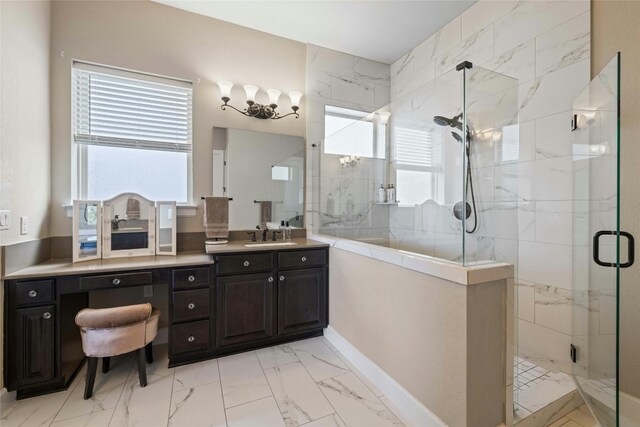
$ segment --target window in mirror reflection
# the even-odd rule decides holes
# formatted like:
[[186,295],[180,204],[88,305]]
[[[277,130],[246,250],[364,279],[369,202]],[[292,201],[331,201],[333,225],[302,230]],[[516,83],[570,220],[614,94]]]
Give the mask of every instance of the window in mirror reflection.
[[272,169],[272,180],[289,181],[291,180],[291,175],[292,171],[290,167],[280,166],[273,166]]
[[325,106],[325,131],[324,150],[325,154],[348,155],[360,157],[385,159],[386,133],[387,125],[379,123],[379,121],[370,119],[371,114],[367,112],[331,106]]

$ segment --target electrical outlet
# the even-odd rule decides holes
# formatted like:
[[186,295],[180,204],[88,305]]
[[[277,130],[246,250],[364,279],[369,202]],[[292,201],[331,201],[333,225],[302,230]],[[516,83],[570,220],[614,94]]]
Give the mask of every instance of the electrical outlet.
[[153,285],[147,285],[145,286],[144,287],[144,296],[145,298],[149,298],[153,297]]
[[24,216],[20,217],[20,233],[21,235],[25,235],[28,234],[28,217]]
[[9,210],[0,210],[0,230],[8,230],[10,227],[11,218]]

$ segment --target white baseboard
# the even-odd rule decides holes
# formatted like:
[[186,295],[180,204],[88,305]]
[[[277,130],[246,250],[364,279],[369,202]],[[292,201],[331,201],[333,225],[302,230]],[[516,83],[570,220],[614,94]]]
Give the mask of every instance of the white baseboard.
[[405,415],[408,420],[416,426],[425,427],[439,427],[447,425],[381,368],[351,344],[330,326],[324,332],[324,337],[358,369],[363,374]]

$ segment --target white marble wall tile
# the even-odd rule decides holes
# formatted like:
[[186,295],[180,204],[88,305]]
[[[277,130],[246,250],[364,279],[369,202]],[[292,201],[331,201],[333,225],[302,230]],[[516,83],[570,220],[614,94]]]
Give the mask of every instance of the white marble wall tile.
[[515,46],[542,34],[575,17],[589,10],[590,2],[585,0],[577,1],[520,1],[514,9],[495,22],[495,53],[499,54]]
[[317,69],[308,69],[307,74],[307,92],[306,96],[307,100],[306,107],[309,113],[309,97],[320,97],[326,99],[331,99],[331,74],[325,71]]
[[517,79],[522,82],[531,80],[535,78],[535,40],[530,40],[508,50],[497,56],[493,57],[489,60],[478,64],[482,67]]
[[497,261],[512,264],[517,266],[518,260],[518,241],[515,237],[511,239],[494,239],[495,259]]
[[335,412],[301,362],[296,362],[264,370],[283,418],[287,426],[298,426],[322,418]]
[[436,35],[435,46],[433,52],[434,57],[439,57],[454,47],[461,42],[462,28],[462,20],[460,15],[451,21],[440,30]]
[[234,407],[226,410],[227,418],[227,423],[229,427],[285,427],[285,424],[277,405],[273,397],[269,397]]
[[377,108],[381,108],[387,105],[391,102],[390,95],[390,89],[389,85],[385,85],[376,83],[374,90],[374,106],[377,110]]
[[517,302],[517,318],[533,323],[535,318],[535,284],[518,278],[518,282],[516,286]]
[[586,12],[578,16],[550,31],[536,38],[536,74],[539,76],[562,68],[590,57],[590,13]]
[[461,14],[462,26],[462,37],[466,38],[489,25],[508,13],[517,5],[518,0],[509,0],[497,1],[489,0],[487,1],[479,1],[466,10]]
[[307,339],[309,340],[298,341],[291,344],[297,356],[308,371],[315,381],[319,381],[349,372],[349,369],[330,348],[325,345],[322,341],[314,339]]
[[519,240],[524,241],[535,241],[535,202],[528,202],[520,201],[518,207],[518,216],[519,236]]
[[235,355],[218,358],[225,408],[228,408],[252,401],[269,396],[272,394],[259,361],[255,352],[248,352]]
[[490,25],[464,40],[459,44],[442,55],[437,57],[436,62],[436,76],[439,76],[453,69],[463,61],[469,61],[480,64],[489,61],[493,56],[493,26]]
[[528,410],[534,413],[546,407],[549,403],[561,398],[566,395],[575,391],[575,385],[572,378],[565,373],[551,373],[546,376],[544,380],[525,389],[520,391],[518,397],[518,404]]
[[218,366],[218,360],[214,359],[182,366],[175,368],[173,391],[174,392],[214,382],[220,381]]
[[403,425],[401,421],[360,381],[356,375],[352,373],[347,374],[323,380],[318,383],[320,388],[347,426],[399,426]]
[[570,125],[572,117],[571,110],[558,113],[535,120],[536,147],[536,159],[566,156],[572,155],[572,144],[573,140]]
[[536,241],[541,242],[569,245],[573,245],[573,201],[538,201],[535,205],[535,235]]
[[572,318],[573,292],[569,290],[546,285],[535,284],[535,323],[568,335],[572,334]]
[[533,161],[533,180],[534,198],[536,201],[541,200],[545,201],[560,200],[571,200],[573,197],[573,171],[572,167],[573,159],[569,156],[552,158]]
[[375,103],[375,85],[367,82],[356,80],[352,78],[339,76],[332,76],[331,80],[332,88],[332,94],[331,98],[334,99],[361,104],[372,105]]
[[330,49],[308,44],[307,47],[307,69],[316,70],[321,70],[329,73],[353,77],[354,63],[354,57],[351,55]]
[[392,84],[398,79],[405,78],[413,73],[414,69],[414,54],[413,50],[404,55],[396,61],[390,65],[390,81]]
[[569,355],[569,349],[572,342],[571,336],[553,330],[521,319],[517,320],[518,346],[518,354],[541,367],[554,372],[563,372],[567,373],[571,372],[571,361]]
[[192,427],[207,426],[226,427],[226,416],[222,396],[221,385],[219,381],[204,385],[182,389],[183,390],[173,392],[171,402],[168,426],[187,426]]
[[571,109],[574,99],[590,81],[590,75],[589,60],[584,60],[554,72],[546,74],[528,82],[520,82],[519,95],[519,121],[526,121]]
[[572,246],[533,242],[520,241],[519,246],[519,278],[531,282],[548,284],[570,290],[572,287]]
[[527,200],[531,198],[529,192],[525,190],[524,186],[520,185],[521,181],[526,178],[527,163],[522,163],[518,164],[506,164],[496,165],[494,169],[494,183],[495,187],[494,194],[495,201],[517,201],[520,199]]
[[388,86],[390,83],[390,66],[386,64],[381,63],[358,57],[354,57],[353,74],[354,79],[365,80],[373,83],[382,84]]
[[414,71],[421,68],[426,66],[435,61],[436,57],[435,52],[436,46],[438,42],[438,33],[431,36],[422,42],[412,50],[413,55],[414,59]]

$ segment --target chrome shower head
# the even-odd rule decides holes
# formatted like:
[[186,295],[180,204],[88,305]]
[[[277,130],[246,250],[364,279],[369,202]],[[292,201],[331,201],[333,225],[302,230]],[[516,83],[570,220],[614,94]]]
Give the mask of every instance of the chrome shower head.
[[448,118],[443,116],[434,116],[433,120],[437,125],[442,126],[448,126],[462,130],[462,124],[460,121],[461,117],[462,119],[462,114],[460,114],[452,118]]

